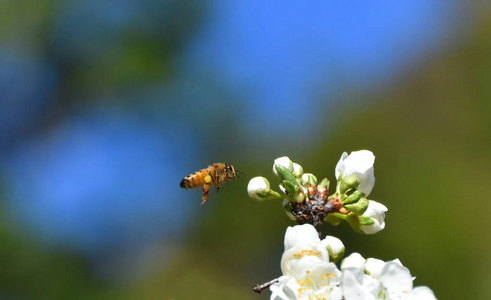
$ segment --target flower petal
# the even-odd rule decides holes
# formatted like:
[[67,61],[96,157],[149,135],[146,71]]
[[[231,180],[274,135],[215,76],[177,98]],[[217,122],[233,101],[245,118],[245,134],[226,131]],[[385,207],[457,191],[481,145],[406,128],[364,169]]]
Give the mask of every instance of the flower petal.
[[388,210],[387,207],[382,204],[372,200],[369,200],[368,208],[363,214],[363,216],[372,218],[375,224],[369,225],[363,225],[359,227],[361,231],[366,234],[373,234],[379,232],[385,228],[385,224],[384,220],[385,218],[385,214]]
[[303,247],[312,248],[320,243],[320,239],[316,230],[312,225],[308,224],[302,224],[304,225],[299,225],[287,228],[285,235],[284,243],[284,247],[285,251],[293,247],[298,247],[302,248]]
[[342,172],[344,177],[355,174],[359,178],[360,183],[357,189],[364,193],[366,197],[369,195],[372,190],[375,183],[374,171],[373,166],[375,159],[375,157],[371,151],[365,150],[351,152],[349,156],[344,152],[336,166],[335,173],[337,180]]
[[381,272],[380,281],[386,290],[389,299],[395,298],[400,295],[410,293],[413,287],[413,278],[412,278],[409,270],[405,267],[394,261],[390,261],[392,262],[387,262]]
[[371,276],[379,280],[382,270],[386,263],[382,260],[373,258],[369,258],[366,260],[365,267],[365,271]]
[[348,156],[347,152],[343,152],[340,159],[337,164],[335,170],[335,175],[336,179],[338,179],[341,172],[343,172],[345,169],[344,161],[346,160]]
[[341,286],[345,300],[376,300],[378,292],[381,290],[381,286],[379,282],[371,277],[363,273],[360,269],[354,268],[348,268],[343,270],[341,280]]
[[354,252],[344,259],[341,264],[341,270],[343,270],[349,268],[355,268],[360,270],[363,272],[365,269],[365,264],[366,260],[358,253]]
[[425,286],[419,286],[414,288],[410,294],[408,295],[408,299],[411,300],[435,300],[437,299],[432,290],[429,288]]

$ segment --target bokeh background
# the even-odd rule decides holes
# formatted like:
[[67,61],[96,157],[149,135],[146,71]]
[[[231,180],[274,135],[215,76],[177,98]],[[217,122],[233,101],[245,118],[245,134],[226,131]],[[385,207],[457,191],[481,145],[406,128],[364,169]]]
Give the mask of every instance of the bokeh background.
[[212,162],[230,162],[250,177],[264,175],[273,181],[272,160],[286,154],[316,176],[334,179],[334,168],[342,152],[369,148],[376,154],[375,175],[378,181],[370,197],[388,206],[387,229],[373,236],[360,236],[343,223],[336,227],[325,225],[322,232],[342,238],[347,251],[388,260],[399,258],[416,277],[415,285],[429,285],[439,299],[491,299],[490,212],[491,122],[491,8],[485,1],[410,0],[394,1],[238,1],[120,0],[1,0],[0,5],[0,297],[7,299],[269,299],[269,291],[254,295],[250,286],[279,277],[284,231],[291,223],[277,201],[261,203],[247,198],[247,181],[230,182],[201,207],[201,191],[179,189],[180,179]]

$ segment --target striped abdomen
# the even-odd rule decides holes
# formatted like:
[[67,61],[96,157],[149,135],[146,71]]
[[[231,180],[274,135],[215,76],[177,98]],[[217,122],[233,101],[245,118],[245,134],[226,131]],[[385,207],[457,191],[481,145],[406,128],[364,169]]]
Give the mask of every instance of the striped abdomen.
[[205,178],[208,174],[208,169],[203,169],[201,170],[196,172],[187,176],[187,177],[183,178],[180,184],[180,187],[183,188],[188,189],[197,187],[201,186],[205,184]]

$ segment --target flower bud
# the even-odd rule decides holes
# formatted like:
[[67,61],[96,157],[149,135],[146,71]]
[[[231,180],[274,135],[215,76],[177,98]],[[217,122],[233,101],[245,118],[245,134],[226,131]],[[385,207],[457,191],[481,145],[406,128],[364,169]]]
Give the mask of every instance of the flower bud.
[[343,256],[345,252],[345,248],[344,245],[341,240],[335,237],[331,236],[326,236],[321,242],[321,243],[327,250],[329,254],[330,261],[335,263]]
[[298,183],[295,176],[293,175],[292,171],[288,169],[282,165],[275,165],[276,173],[280,180],[281,181],[287,181],[294,185],[297,185]]
[[279,176],[276,167],[278,166],[282,166],[291,172],[293,172],[293,163],[287,156],[283,156],[285,157],[282,157],[275,159],[273,167],[273,173],[277,176]]
[[329,189],[330,181],[326,178],[324,178],[318,186],[318,190]]
[[357,188],[359,186],[360,182],[356,174],[354,174],[347,176],[343,177],[340,181],[340,193],[343,194],[347,192],[348,190]]
[[382,204],[372,200],[368,200],[368,206],[365,212],[363,213],[363,217],[367,217],[371,219],[374,223],[365,225],[360,223],[360,229],[363,233],[368,234],[373,234],[378,232],[385,228],[385,221],[384,223],[385,216],[385,212],[389,209]]
[[303,167],[300,165],[296,163],[293,163],[292,166],[293,168],[292,172],[293,174],[296,178],[300,178],[302,176],[303,172]]
[[262,177],[254,177],[249,181],[247,189],[249,197],[260,200],[283,198],[280,194],[270,189],[270,184],[268,180],[266,178]]
[[317,185],[317,180],[316,176],[310,173],[306,173],[302,175],[301,180],[301,184],[304,185],[310,184],[315,185]]

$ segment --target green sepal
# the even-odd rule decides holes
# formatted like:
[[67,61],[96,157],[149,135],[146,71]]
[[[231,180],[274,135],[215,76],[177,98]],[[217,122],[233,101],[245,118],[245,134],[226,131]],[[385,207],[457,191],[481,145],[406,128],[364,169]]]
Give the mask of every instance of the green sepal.
[[296,184],[294,184],[286,180],[283,180],[282,183],[283,187],[286,189],[287,195],[291,198],[295,196],[297,190],[296,188]]
[[345,208],[349,211],[355,213],[355,214],[360,216],[367,210],[369,202],[368,201],[366,198],[361,198],[358,202],[351,204],[344,205]]
[[[307,186],[309,184],[313,185],[317,185],[317,179],[315,175],[311,174],[304,174],[302,177],[301,183],[303,184],[301,185]],[[307,180],[305,182],[303,179],[303,176],[305,176],[307,177]]]
[[357,190],[353,190],[347,193],[349,195],[340,201],[344,204],[350,204],[359,201],[362,196],[363,193],[361,191]]
[[328,245],[326,248],[329,254],[330,263],[331,262],[336,263],[339,259],[343,257],[345,253],[345,249],[344,248],[340,251],[336,254],[338,255],[333,255],[333,251],[331,247]]
[[318,186],[318,190],[325,189],[329,189],[330,181],[326,178],[324,178]]
[[283,180],[285,180],[293,184],[297,184],[297,182],[296,178],[290,170],[285,167],[281,165],[275,165],[275,168],[277,172],[279,177],[280,177],[280,181]]
[[292,221],[296,221],[296,220],[295,216],[290,212],[293,210],[293,206],[291,202],[286,202],[286,203],[283,207],[286,214]]
[[336,226],[342,222],[343,218],[340,218],[339,215],[343,215],[344,214],[336,213],[330,213],[332,214],[328,214],[324,219],[324,222],[326,222],[334,226]]
[[266,200],[267,199],[280,199],[284,198],[282,195],[275,191],[271,190],[259,190],[255,192],[257,196],[258,196],[262,199]]
[[364,216],[359,216],[359,224],[365,226],[369,226],[374,224],[375,222],[372,218]]

